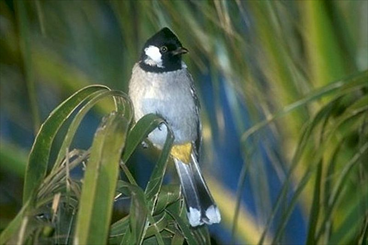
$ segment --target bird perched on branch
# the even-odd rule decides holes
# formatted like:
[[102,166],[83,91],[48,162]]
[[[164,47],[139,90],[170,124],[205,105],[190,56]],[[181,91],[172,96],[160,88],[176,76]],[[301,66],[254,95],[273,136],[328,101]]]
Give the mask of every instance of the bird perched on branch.
[[[181,184],[182,189],[187,207],[187,215],[190,225],[194,227],[204,224],[208,224],[219,223],[221,219],[220,213],[211,195],[199,168],[199,152],[201,141],[201,124],[199,114],[199,102],[195,91],[192,77],[188,71],[186,66],[182,59],[182,55],[188,52],[182,45],[175,34],[169,28],[164,28],[148,39],[143,48],[139,62],[133,67],[132,75],[129,86],[129,95],[133,103],[135,114],[135,120],[137,121],[145,115],[152,113],[160,115],[167,123],[173,132],[174,136],[174,142],[171,151],[171,155],[174,160]],[[166,124],[149,133],[148,138],[157,148],[162,149],[166,140],[167,132]]]

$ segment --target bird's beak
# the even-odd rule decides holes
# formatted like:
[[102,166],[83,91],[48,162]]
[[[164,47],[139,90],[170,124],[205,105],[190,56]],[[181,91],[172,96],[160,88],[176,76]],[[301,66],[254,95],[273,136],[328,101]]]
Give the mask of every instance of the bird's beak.
[[183,47],[179,47],[179,48],[173,51],[172,52],[173,55],[178,55],[188,53],[188,50],[187,49]]

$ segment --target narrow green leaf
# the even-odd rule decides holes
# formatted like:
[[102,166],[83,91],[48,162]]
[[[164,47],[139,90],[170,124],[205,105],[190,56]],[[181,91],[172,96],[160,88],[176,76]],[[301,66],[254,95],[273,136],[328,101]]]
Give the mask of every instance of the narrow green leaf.
[[197,244],[211,244],[210,233],[209,235],[208,227],[205,225],[201,225],[203,226],[198,227],[194,229],[193,228],[194,237],[196,238],[197,242]]
[[[336,131],[342,126],[345,121],[350,119],[354,116],[359,116],[362,111],[366,110],[366,101],[364,97],[355,102],[350,106],[355,113],[348,113],[348,115],[343,114],[342,119],[335,121],[335,126],[317,149],[314,154],[314,158],[310,164],[310,169],[306,171],[304,175],[298,185],[291,200],[282,215],[281,222],[279,225],[272,243],[279,243],[282,236],[288,220],[289,220],[292,211],[296,204],[297,199],[317,165],[317,161],[322,161],[323,156],[329,146],[332,136],[336,135]],[[331,108],[337,104],[333,101],[327,105],[323,108],[320,111],[311,123],[309,124],[305,134],[303,135],[309,135],[308,137],[312,137],[312,132],[317,126],[320,121],[328,120],[326,118],[328,118],[330,113]],[[304,152],[303,148],[305,147],[308,142],[307,137],[306,139],[302,140],[294,156],[293,164],[290,171],[291,172],[300,158],[302,153]],[[327,209],[327,217],[331,214],[333,208],[336,208],[335,205],[338,196],[341,192],[341,190],[336,192],[336,197],[333,202],[329,201],[329,206]],[[324,226],[318,230],[318,235],[313,235],[313,239],[318,240],[324,228]],[[328,218],[325,216],[323,223],[327,222]],[[356,107],[360,108],[359,112],[355,112]],[[285,183],[289,182],[289,178],[285,182]],[[360,154],[365,151],[363,151],[358,154]],[[340,135],[341,137],[344,135]],[[359,155],[355,155],[358,157]],[[343,179],[347,179],[346,177]]]
[[141,118],[132,129],[129,133],[127,141],[127,144],[124,150],[124,153],[122,158],[124,163],[128,160],[136,148],[140,143],[146,139],[147,135],[160,125],[161,123],[165,123],[163,119],[157,115],[153,114],[148,114]]
[[117,221],[113,224],[111,225],[109,243],[112,244],[120,244],[120,243],[122,240],[122,238],[125,234],[129,228],[130,223],[129,222],[129,215]]
[[[336,98],[344,94],[350,93],[353,91],[357,91],[363,88],[368,86],[367,84],[368,69],[359,73],[342,80],[340,80],[317,89],[313,91],[307,95],[303,98],[285,107],[281,110],[275,113],[268,118],[256,124],[246,131],[241,137],[241,141],[244,142],[252,135],[272,122],[278,119],[287,115],[293,111],[302,108],[308,104],[312,102],[316,101],[335,92],[334,97]],[[338,92],[335,91],[338,90]]]
[[163,185],[160,190],[156,205],[155,206],[155,214],[157,214],[161,212],[169,205],[175,202],[180,199],[181,196],[180,185]]
[[[145,223],[148,212],[146,208],[146,202],[144,196],[143,190],[139,186],[120,180],[119,179],[116,190],[126,196],[131,198],[131,208],[129,215],[125,217],[114,223],[111,227],[110,238],[110,242],[117,244],[128,244],[128,242],[135,242],[136,244],[137,239],[134,239],[138,236],[132,235],[137,233],[138,227],[143,227],[142,230],[144,230]],[[142,214],[137,213],[140,215],[142,221],[142,225],[137,224],[136,217],[135,208],[140,209]],[[134,224],[131,223],[133,220]],[[132,206],[135,205],[135,207]]]
[[91,152],[91,156],[86,169],[79,211],[77,219],[76,233],[74,240],[74,244],[105,244],[107,240],[110,225],[111,215],[119,168],[120,157],[125,143],[129,122],[123,115],[114,112],[109,115],[98,129],[96,133]]
[[[100,90],[90,94],[85,105],[78,111],[70,125],[66,134],[58,155],[54,169],[59,165],[56,164],[61,163],[61,161],[65,156],[67,149],[69,149],[70,145],[79,126],[81,122],[89,110],[94,106],[100,101],[105,98],[110,96],[119,97],[126,99],[127,95],[120,91],[108,90]],[[121,108],[120,104],[124,103],[119,100],[115,99],[116,103],[116,109]]]
[[[154,212],[154,205],[156,202],[162,183],[163,178],[166,168],[173,140],[173,135],[170,128],[166,125],[168,128],[168,133],[166,141],[161,153],[160,158],[156,165],[147,186],[145,199],[149,200],[148,204],[148,214],[139,216],[142,219],[138,219],[140,225],[136,225],[132,227],[131,232],[126,233],[123,239],[122,243],[140,243],[136,239],[140,235],[145,233],[147,228],[147,217],[151,224],[155,222],[152,216]],[[137,146],[144,140],[147,135],[161,124],[166,122],[161,118],[154,114],[149,114],[140,119],[130,133],[128,137],[127,146],[124,152],[123,158],[123,162],[127,161]],[[154,226],[156,238],[159,244],[163,244],[163,241],[156,226]],[[130,220],[134,223],[137,221],[135,215],[136,213],[134,208],[130,214]],[[132,201],[137,202],[137,200],[132,200]]]
[[329,244],[363,244],[367,241],[367,233],[364,240],[364,232],[367,232],[368,226],[368,213],[364,211],[366,211],[367,207],[364,202],[368,199],[368,188],[363,188],[360,192],[355,193],[355,199],[357,200],[349,209],[345,210],[343,222],[338,226],[333,228],[337,231],[332,233],[329,239]]
[[145,234],[145,238],[147,238],[153,236],[159,232],[159,233],[161,232],[167,227],[169,218],[170,218],[167,213],[163,213],[162,215],[159,215],[159,217],[155,217],[155,221],[154,224],[150,224],[150,225],[147,229],[146,233]]
[[[148,202],[143,191],[140,187],[123,181],[119,181],[119,191],[128,195],[131,196],[131,206],[129,216],[129,223],[130,229],[126,229],[127,221],[126,217],[117,222],[113,226],[113,235],[118,236],[124,236],[121,240],[120,244],[141,244],[149,227],[148,224],[151,224],[150,234],[154,233],[157,244],[164,245],[163,239],[160,233],[159,226],[157,226],[156,221],[151,214],[151,210],[148,209]],[[121,228],[125,229],[125,234],[121,234]],[[118,242],[119,238],[116,238],[114,240]],[[161,227],[163,224],[161,221]]]
[[311,245],[316,244],[315,237],[315,232],[317,227],[317,223],[319,218],[320,208],[321,183],[322,177],[322,172],[323,166],[321,161],[318,165],[317,169],[317,173],[315,181],[313,201],[312,206],[310,211],[309,220],[307,240],[306,245]]
[[[172,146],[174,140],[174,136],[170,127],[165,121],[167,129],[167,135],[166,140],[158,161],[156,164],[146,188],[145,193],[146,200],[148,200],[148,205],[149,213],[148,218],[151,224],[155,222],[152,216],[154,212],[154,207],[157,201],[165,172],[169,159]],[[155,233],[158,244],[163,245],[164,243],[157,227],[154,225]]]
[[[163,186],[161,190],[160,195],[157,206],[160,206],[161,211],[168,205],[178,200],[180,192],[180,187],[176,185],[169,186]],[[110,243],[120,243],[121,239],[126,232],[129,226],[130,215],[123,218],[116,222],[111,226],[110,239]],[[166,228],[169,216],[160,214],[154,217],[154,225],[150,224],[145,234],[145,237],[148,237],[156,235],[156,238],[153,239],[157,245],[157,236],[162,230]],[[138,194],[136,187],[131,187],[132,185],[126,182],[122,181],[118,181],[118,192],[122,193],[126,196],[130,196],[133,192],[136,199],[138,195],[143,195],[143,191],[141,189]],[[140,199],[139,205],[144,209],[142,210],[147,210],[147,204],[141,196],[137,201]],[[161,212],[156,209],[155,212],[157,213]],[[150,215],[147,215],[148,220]]]
[[171,148],[174,141],[174,136],[169,126],[167,125],[166,125],[168,130],[167,131],[167,137],[159,159],[155,166],[155,167],[148,183],[145,191],[147,200],[151,200],[153,198],[152,202],[150,203],[155,204],[161,187],[167,164],[169,160]]
[[179,233],[175,233],[174,236],[171,241],[171,245],[183,244],[184,242],[184,237]]
[[41,126],[33,145],[30,153],[26,170],[23,197],[23,203],[27,202],[35,193],[35,191],[39,186],[45,176],[52,144],[53,140],[59,129],[72,113],[90,94],[100,90],[107,90],[107,87],[99,85],[92,85],[84,88],[78,91],[66,100],[55,109]]
[[[168,128],[168,132],[166,141],[161,153],[159,160],[156,164],[152,174],[146,188],[145,195],[146,200],[149,200],[147,206],[149,210],[146,217],[151,223],[155,222],[152,216],[154,212],[154,204],[156,203],[157,199],[162,183],[170,153],[173,141],[173,135],[170,128],[166,125]],[[126,162],[136,148],[147,136],[151,132],[161,124],[166,122],[161,118],[154,114],[149,114],[141,118],[134,127],[131,131],[128,137],[127,143],[127,147],[125,149],[123,157],[123,162]],[[136,226],[132,231],[132,233],[128,233],[124,236],[123,243],[133,243],[137,242],[134,238],[139,234],[144,234],[147,228],[146,224],[143,223],[143,219],[139,219],[141,225]],[[154,226],[155,232],[156,237],[159,244],[163,244],[162,238],[156,226]],[[131,223],[135,220],[131,214]]]
[[331,218],[333,213],[336,209],[337,203],[342,193],[343,188],[345,187],[345,183],[350,179],[346,177],[351,173],[351,172],[354,166],[360,161],[362,161],[361,157],[364,153],[368,151],[368,143],[366,143],[362,146],[361,146],[359,150],[350,160],[344,167],[341,172],[340,176],[335,184],[331,194],[328,201],[328,207],[326,211],[326,213],[317,234],[316,237],[317,241],[322,235],[322,234],[326,227],[327,221],[328,223]]
[[[311,121],[312,122],[307,122],[307,126],[300,137],[297,146],[297,148],[293,156],[291,164],[290,169],[287,174],[286,178],[284,182],[281,190],[273,207],[272,212],[268,219],[260,240],[258,244],[263,244],[265,238],[268,230],[270,228],[271,222],[275,217],[275,216],[286,196],[288,188],[291,184],[291,177],[300,160],[309,141],[312,136],[312,131],[325,119],[326,115],[330,115],[330,113],[335,104],[334,101],[332,101],[321,109],[317,114]],[[305,186],[306,182],[310,176],[310,175],[307,171],[302,178],[303,181],[300,182],[294,195],[292,200],[295,204],[296,199],[301,192],[301,191]],[[283,228],[286,223],[287,219],[286,218],[288,212],[289,214],[294,206],[288,204],[288,208],[285,210],[284,215],[286,215],[279,226],[278,230],[275,235],[274,240],[278,237],[280,237],[279,233],[283,233]],[[319,157],[315,156],[314,161],[319,161],[321,155],[317,155]]]
[[128,186],[131,193],[131,203],[130,210],[129,214],[130,228],[125,235],[122,240],[121,244],[140,244],[143,240],[146,230],[148,227],[148,218],[149,212],[147,208],[147,203],[142,189],[138,187],[129,184]]

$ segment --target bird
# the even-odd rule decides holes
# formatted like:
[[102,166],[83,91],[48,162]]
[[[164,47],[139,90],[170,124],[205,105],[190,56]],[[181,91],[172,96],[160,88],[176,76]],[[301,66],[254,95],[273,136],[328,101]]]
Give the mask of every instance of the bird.
[[187,49],[183,47],[178,38],[168,27],[164,27],[146,41],[143,47],[139,61],[133,66],[131,78],[129,84],[129,96],[133,105],[135,122],[144,116],[152,113],[158,115],[164,119],[166,123],[159,126],[146,137],[157,149],[163,149],[168,131],[166,124],[171,128],[174,136],[173,144],[170,154],[174,161],[179,178],[184,199],[186,204],[187,216],[190,226],[195,227],[205,224],[210,225],[221,221],[220,212],[210,192],[199,167],[199,156],[202,138],[201,134],[200,107],[196,93],[193,79],[182,59],[182,55],[188,53]]

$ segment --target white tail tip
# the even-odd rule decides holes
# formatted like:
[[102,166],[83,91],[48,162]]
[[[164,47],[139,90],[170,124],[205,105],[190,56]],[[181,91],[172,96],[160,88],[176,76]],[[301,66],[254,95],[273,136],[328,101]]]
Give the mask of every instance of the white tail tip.
[[204,224],[203,223],[201,220],[201,214],[200,210],[190,207],[189,208],[189,212],[187,214],[188,219],[191,226],[194,227]]
[[219,210],[216,206],[212,205],[206,210],[206,216],[208,220],[206,223],[208,224],[219,223],[221,220],[221,216]]
[[194,227],[204,224],[210,225],[216,223],[220,223],[221,219],[221,216],[219,210],[216,206],[212,205],[206,210],[205,215],[205,216],[206,217],[202,216],[201,211],[195,208],[189,207],[189,211],[187,214],[188,219],[191,226]]

